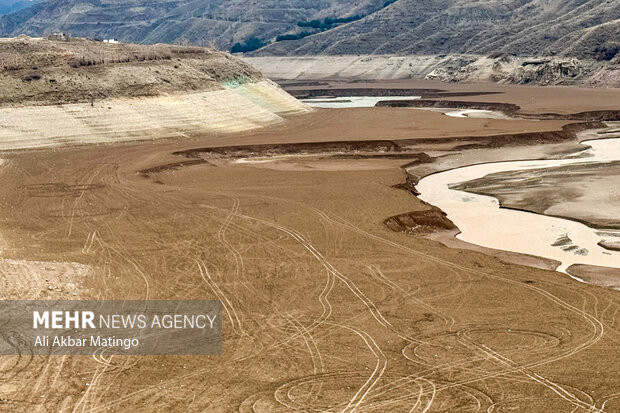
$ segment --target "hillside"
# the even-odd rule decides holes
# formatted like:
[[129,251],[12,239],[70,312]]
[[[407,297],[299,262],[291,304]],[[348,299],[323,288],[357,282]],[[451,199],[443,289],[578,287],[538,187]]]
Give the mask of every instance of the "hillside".
[[262,49],[261,54],[291,55],[342,54],[446,54],[450,53],[477,54],[507,53],[525,56],[569,56],[610,60],[620,50],[620,0],[596,0],[500,0],[471,2],[466,0],[399,0],[369,17],[303,39],[278,43]]
[[170,137],[182,138],[205,134],[233,132],[251,129],[283,121],[282,114],[304,112],[306,108],[255,69],[229,54],[206,48],[163,45],[108,44],[84,39],[59,41],[21,36],[17,39],[0,39],[0,141],[4,149],[83,143],[97,143]]
[[33,5],[35,1],[40,1],[38,0],[0,0],[0,15],[3,15],[15,12]]
[[34,39],[23,36],[15,39],[0,40],[0,104],[33,104],[85,102],[102,98],[153,96],[173,93],[221,89],[221,82],[242,81],[254,81],[262,79],[262,75],[252,67],[226,53],[199,47],[160,45],[111,44],[82,39],[74,39],[70,41],[52,41],[45,39]]
[[545,85],[579,85],[589,87],[620,88],[620,54],[610,61],[599,61],[595,59],[579,59],[572,57],[531,56],[527,57],[502,54],[491,56],[464,54],[448,54],[446,55],[336,55],[296,56],[244,56],[244,60],[272,79],[285,80],[309,80],[342,79],[355,81],[367,80],[423,79],[447,82],[484,82]]
[[240,51],[267,44],[259,53],[263,55],[372,54],[437,55],[454,53],[484,55],[501,52],[525,56],[564,56],[610,60],[620,49],[620,0],[493,0],[485,1],[453,0],[364,0],[357,2],[350,0],[330,0],[307,2],[292,0],[247,1],[235,0],[185,0],[150,2],[144,0],[112,1],[84,0],[50,0],[0,19],[0,35],[13,36],[21,34],[41,35],[56,31],[69,31],[75,35],[90,37],[113,38],[140,43],[175,42],[207,43],[214,41],[218,47],[228,49],[238,42]]
[[262,42],[267,42],[282,34],[299,31],[298,22],[331,17],[343,17],[369,14],[383,7],[384,0],[326,0],[309,2],[298,0],[271,0],[267,1],[221,0],[216,1],[202,0],[165,0],[156,2],[141,0],[113,0],[102,2],[95,0],[50,0],[0,19],[0,36],[16,36],[20,34],[39,36],[59,31],[68,31],[77,36],[96,38],[117,38],[127,42],[144,43],[171,43],[186,42],[205,45],[214,42],[216,46],[227,50],[237,42],[242,43],[255,36]]

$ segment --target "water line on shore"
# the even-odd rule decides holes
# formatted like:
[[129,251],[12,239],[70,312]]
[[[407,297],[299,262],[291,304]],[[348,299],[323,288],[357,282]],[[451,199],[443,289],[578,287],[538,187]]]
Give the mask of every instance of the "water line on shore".
[[461,231],[457,238],[466,242],[489,248],[537,256],[555,260],[561,263],[556,270],[568,274],[568,269],[571,265],[578,264],[620,268],[620,252],[603,248],[599,243],[611,237],[614,231],[602,231],[572,220],[501,207],[499,202],[496,198],[453,189],[453,185],[474,180],[495,173],[560,167],[570,165],[613,162],[620,160],[620,133],[607,138],[582,141],[587,147],[577,155],[560,159],[514,161],[489,163],[467,166],[432,174],[422,179],[416,187],[421,194],[419,198],[442,209]]

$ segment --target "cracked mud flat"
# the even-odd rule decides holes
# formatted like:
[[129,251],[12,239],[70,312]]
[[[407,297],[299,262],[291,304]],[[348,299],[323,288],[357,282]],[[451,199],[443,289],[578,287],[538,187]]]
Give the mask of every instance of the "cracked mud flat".
[[[436,412],[521,411],[619,411],[618,384],[620,367],[618,341],[620,298],[617,291],[579,283],[559,273],[507,263],[488,254],[446,247],[415,232],[394,232],[383,223],[386,218],[430,209],[409,192],[393,187],[404,182],[403,159],[322,159],[323,153],[312,159],[312,168],[275,169],[296,159],[257,165],[241,164],[205,148],[329,141],[421,139],[407,144],[407,153],[425,153],[453,165],[489,158],[522,156],[541,157],[575,147],[577,142],[559,141],[547,146],[520,136],[489,144],[496,135],[559,130],[565,122],[450,118],[438,113],[387,108],[316,111],[261,130],[181,141],[173,139],[105,146],[68,147],[2,154],[0,205],[4,260],[75,262],[90,270],[82,275],[78,291],[87,298],[225,299],[223,356],[214,357],[121,357],[102,354],[94,357],[0,357],[2,411],[180,412],[184,411],[245,412],[281,411]],[[209,162],[188,162],[188,156],[173,154],[195,150]],[[475,148],[454,150],[464,142],[456,138],[464,135]],[[423,162],[417,167],[428,171],[441,165]],[[20,273],[11,286],[35,269]],[[58,274],[54,285],[69,283]]]

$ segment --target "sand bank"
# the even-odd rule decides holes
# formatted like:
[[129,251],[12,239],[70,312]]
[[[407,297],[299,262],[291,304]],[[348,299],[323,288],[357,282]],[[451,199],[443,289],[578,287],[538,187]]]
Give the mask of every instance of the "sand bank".
[[84,103],[43,106],[3,107],[0,111],[0,150],[45,147],[72,144],[91,144],[153,139],[165,137],[183,137],[205,133],[229,133],[249,130],[281,122],[281,114],[305,112],[309,109],[270,81],[230,86],[220,90],[179,95],[133,98],[119,98],[96,101],[92,104]]

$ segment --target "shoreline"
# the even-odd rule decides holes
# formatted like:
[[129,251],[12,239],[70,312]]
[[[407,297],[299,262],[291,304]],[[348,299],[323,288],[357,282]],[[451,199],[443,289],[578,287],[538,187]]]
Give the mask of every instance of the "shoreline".
[[274,83],[266,80],[261,80],[228,87],[223,85],[219,90],[192,92],[144,97],[122,97],[97,100],[90,103],[67,103],[56,105],[33,105],[14,107],[0,106],[0,116],[3,120],[3,127],[0,131],[0,150],[44,149],[62,146],[132,142],[167,138],[178,139],[189,138],[206,134],[222,134],[248,131],[284,122],[283,116],[309,112],[309,108],[290,96]]
[[[387,141],[346,141],[253,145],[210,147],[174,152],[174,154],[208,163],[211,156],[233,159],[249,159],[258,158],[266,161],[284,161],[301,157],[317,157],[321,159],[342,159],[342,153],[355,150],[357,159],[370,159],[380,157],[388,159],[410,158],[421,154],[414,152],[407,152],[406,144],[414,144],[412,140],[403,139]],[[435,220],[427,213],[436,207],[429,205],[431,210],[408,213],[385,218],[384,224],[395,232],[420,232],[407,227],[407,222],[413,222],[414,227],[426,228],[431,234],[427,238],[439,240],[442,244],[459,249],[467,244],[469,249],[483,252],[510,262],[554,271],[557,262],[541,256],[488,248],[454,238],[454,242],[447,242],[446,237],[438,234],[450,230],[448,225],[439,230],[432,225],[425,227],[425,222]],[[604,125],[597,122],[566,124],[562,130],[565,141],[577,139],[577,133],[585,130],[599,128]],[[414,176],[407,171],[406,167],[425,165],[432,165],[436,160],[422,152],[423,157],[400,167],[407,173],[409,183],[404,189],[417,196],[415,186],[417,179],[410,180]],[[453,142],[477,138],[484,140],[496,140],[496,137],[479,137],[458,137],[441,139]],[[546,132],[529,134],[534,141],[551,136]],[[430,143],[431,139],[417,139],[415,143]],[[423,176],[428,176],[434,173],[445,172],[443,169]],[[480,165],[490,162],[483,162],[478,164],[469,164],[465,166]],[[513,158],[499,162],[514,162]],[[525,210],[524,212],[540,215],[535,212]],[[529,159],[532,160],[547,160],[547,158]],[[287,159],[277,158],[285,154]],[[486,145],[477,144],[482,148]],[[597,140],[609,139],[603,137]],[[452,169],[462,168],[462,165]]]
[[[459,212],[460,219],[454,220],[454,216],[457,212],[456,207],[450,203],[451,209],[447,211],[443,205],[442,207],[442,202],[447,205],[448,202],[457,202],[446,196],[441,202],[438,200],[433,201],[428,199],[430,187],[425,190],[421,190],[420,186],[423,180],[432,177],[437,178],[441,174],[450,173],[450,172],[454,173],[464,168],[469,168],[486,165],[493,166],[509,162],[514,164],[515,161],[502,161],[488,162],[477,164],[458,167],[446,170],[438,171],[427,175],[420,179],[416,187],[417,192],[421,193],[420,198],[432,205],[441,209],[446,214],[448,219],[454,221],[457,227],[461,228],[467,223],[471,228],[474,221],[469,222],[467,221],[468,217],[467,209]],[[483,207],[489,207],[497,211],[500,216],[499,211],[513,211],[519,213],[523,213],[532,214],[531,217],[537,217],[537,220],[543,223],[547,221],[541,219],[544,217],[553,218],[549,216],[550,215],[537,213],[533,211],[524,210],[513,208],[502,207],[502,206],[498,198],[488,193],[480,194],[457,187],[453,189],[457,183],[452,184],[446,183],[448,195],[452,194],[452,191],[456,191],[455,196],[457,196],[456,193],[469,193],[475,196],[482,197],[473,199],[478,199],[483,200],[487,199],[491,200],[490,203],[485,202],[481,203],[479,209]],[[514,253],[540,257],[542,259],[551,259],[551,256],[541,255],[534,251],[530,252],[526,252],[525,250],[515,250],[513,244],[512,248],[510,242],[503,248],[499,247],[502,243],[498,241],[502,238],[496,238],[492,244],[496,246],[487,245],[486,242],[489,242],[488,236],[493,236],[491,233],[477,241],[472,241],[471,237],[473,236],[473,239],[477,239],[481,236],[479,232],[476,236],[476,231],[470,228],[467,233],[467,238],[463,238],[459,237],[464,233],[454,234],[457,236],[463,241],[481,247],[493,250],[498,250]],[[595,263],[584,261],[580,263],[578,258],[574,258],[571,266],[571,261],[564,262],[555,270],[557,271],[565,273],[570,276],[575,276],[580,279],[583,278],[569,272],[569,268],[574,265],[583,266],[596,266],[610,268],[615,274],[617,267],[606,266],[598,261]],[[571,249],[567,249],[561,248],[568,253],[573,248],[575,249],[580,248],[584,249],[583,241],[575,241],[574,247],[571,238],[568,238],[568,234],[574,235],[579,235],[580,239],[587,237],[587,233],[582,233],[581,229],[570,227],[568,227],[573,229],[564,229],[568,232],[566,236],[570,243]],[[596,283],[602,285],[602,281],[596,279],[596,277],[589,273],[589,279]],[[552,251],[547,248],[547,255],[553,252],[552,256],[561,255],[557,249]],[[461,177],[460,185],[464,185],[468,182],[472,182],[472,179],[465,179]],[[490,172],[487,174],[492,174],[512,171],[512,169],[507,169],[494,172]],[[590,247],[587,247],[585,255],[587,256],[592,254],[593,252]],[[516,228],[511,230],[509,225],[506,230],[510,232],[503,235],[514,234],[511,231],[516,230]],[[510,217],[514,217],[514,222],[523,217],[518,217],[517,215],[511,214]],[[563,166],[570,168],[571,164],[570,159],[563,159],[569,162]],[[609,161],[604,158],[595,162],[597,163],[604,163]],[[525,166],[531,160],[523,161],[522,159],[516,162],[522,162]],[[548,169],[553,167],[540,165],[540,169]],[[558,222],[551,227],[563,227]],[[568,222],[574,222],[575,220],[560,218],[557,219],[563,219]],[[590,232],[594,232],[595,229],[584,225],[584,227],[588,227]],[[593,140],[583,141],[582,144],[586,145]],[[548,159],[541,159],[540,162],[546,161],[549,162],[554,162]],[[478,177],[473,179],[473,181],[483,178]],[[476,208],[474,208],[470,213],[474,213]],[[539,250],[540,254],[542,254],[544,250]],[[428,180],[424,183],[428,186]],[[438,185],[444,185],[443,181],[438,181],[443,183]],[[490,231],[494,234],[498,231]],[[521,171],[519,168],[515,171]],[[611,255],[610,253],[606,253],[607,255]],[[508,241],[508,238],[503,240]],[[604,138],[600,140],[607,140]],[[526,168],[522,171],[528,170]],[[544,227],[548,230],[550,228]],[[433,194],[437,195],[434,191]],[[520,247],[523,248],[524,244]],[[619,138],[615,138],[616,141]],[[557,161],[561,163],[561,160]],[[504,221],[502,222],[506,223],[508,222]],[[545,228],[541,228],[542,231]],[[498,236],[502,236],[499,233]],[[552,234],[546,234],[550,236]],[[600,258],[603,258],[602,254]]]

